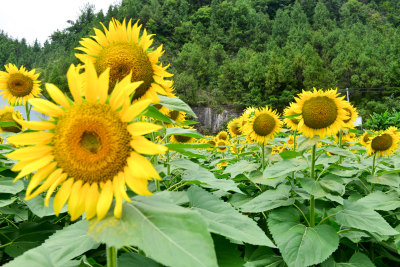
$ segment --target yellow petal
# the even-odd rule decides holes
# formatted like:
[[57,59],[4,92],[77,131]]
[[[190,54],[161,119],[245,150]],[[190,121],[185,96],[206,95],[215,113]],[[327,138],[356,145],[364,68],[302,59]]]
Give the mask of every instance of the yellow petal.
[[33,98],[28,100],[28,101],[33,107],[34,105],[34,110],[47,115],[51,117],[59,117],[64,114],[64,111],[60,107],[49,101],[42,99],[36,98]]
[[116,218],[120,218],[121,217],[122,209],[122,194],[120,190],[118,176],[113,179],[113,190],[116,202],[115,203],[114,211],[114,215]]
[[120,91],[112,95],[110,99],[110,106],[115,110],[116,110],[123,105],[124,101],[123,101],[125,98],[130,96],[143,82],[144,81],[138,81],[140,82],[136,82],[129,84],[129,85],[122,88],[121,89]]
[[97,87],[99,98],[99,103],[104,104],[106,101],[108,96],[109,84],[109,78],[110,68],[108,68],[99,76],[98,85],[98,89]]
[[33,160],[38,159],[50,153],[53,148],[53,147],[49,146],[42,145],[38,146],[33,146],[20,148],[6,155],[9,158],[16,160]]
[[67,77],[69,89],[76,103],[79,104],[82,102],[81,93],[81,85],[78,71],[74,65],[72,64],[69,69],[67,73]]
[[25,200],[29,200],[35,197],[46,190],[47,189],[62,175],[62,169],[58,168],[60,169],[57,169],[52,173],[48,176],[44,183],[37,188],[32,194],[28,195],[28,192],[26,195]]
[[139,169],[139,174],[141,169],[145,170],[145,175],[140,175],[144,178],[147,177],[151,177],[156,179],[161,180],[161,178],[158,173],[150,162],[150,161],[138,153],[132,152],[130,157],[128,159],[128,167],[130,162],[132,166],[134,166],[131,170],[135,171],[132,173],[135,173],[137,169],[138,171]]
[[51,173],[53,172],[56,167],[57,163],[55,162],[53,162],[49,164],[38,170],[32,177],[27,188],[26,193],[28,196],[36,186]]
[[46,194],[45,201],[45,206],[48,206],[49,204],[49,200],[54,191],[58,185],[62,183],[67,177],[68,175],[65,173],[60,176],[59,177],[49,188]]
[[157,131],[163,128],[162,126],[151,123],[145,122],[136,122],[129,124],[127,128],[131,135],[134,136],[140,136],[153,132]]
[[117,177],[118,181],[118,184],[120,188],[120,191],[124,200],[128,202],[131,202],[131,200],[127,194],[126,192],[125,185],[125,172],[121,172]]
[[85,74],[87,78],[86,80],[86,84],[85,97],[88,102],[92,102],[93,103],[97,101],[98,94],[97,90],[98,86],[98,78],[97,73],[95,69],[94,64],[90,62],[86,62],[85,65]]
[[27,121],[18,119],[17,117],[13,115],[13,119],[23,127],[26,128],[36,130],[49,130],[54,129],[56,125],[54,123],[43,121]]
[[64,206],[71,192],[71,190],[74,180],[75,179],[71,178],[64,182],[61,187],[56,194],[54,200],[53,205],[55,213],[58,216],[60,212]]
[[137,152],[143,154],[152,155],[165,153],[168,149],[167,147],[162,145],[156,144],[150,141],[144,137],[142,136],[132,136],[132,140],[130,143],[131,147]]
[[104,185],[101,191],[97,205],[96,209],[97,211],[97,220],[100,220],[105,217],[112,203],[113,195],[113,187],[112,183],[109,179]]
[[96,214],[97,203],[99,198],[99,192],[97,183],[93,183],[90,187],[88,191],[86,199],[85,204],[86,217],[88,220],[94,217]]
[[46,89],[52,99],[58,104],[66,108],[68,108],[70,105],[66,97],[59,88],[57,88],[54,84],[46,83]]
[[149,196],[153,193],[149,191],[147,187],[148,186],[148,182],[146,179],[142,179],[134,177],[131,175],[127,175],[126,178],[126,182],[130,189],[134,192],[139,195]]
[[150,99],[144,99],[146,100],[139,101],[130,106],[123,114],[122,113],[121,120],[124,122],[129,122],[131,121],[141,113],[150,105],[151,101]]
[[70,196],[68,200],[68,213],[70,214],[71,218],[71,220],[74,220],[78,218],[83,212],[83,210],[81,214],[79,214],[80,208],[79,206],[80,200],[82,196],[81,192],[82,184],[82,180],[78,180],[72,185],[71,192]]
[[51,162],[54,158],[54,156],[53,155],[49,155],[34,161],[23,168],[19,174],[17,175],[16,179],[18,179],[31,173],[34,171],[39,169],[45,166]]
[[28,133],[23,133],[16,135],[8,137],[7,136],[7,141],[15,145],[32,145],[47,144],[53,140],[54,134],[49,132],[26,132]]

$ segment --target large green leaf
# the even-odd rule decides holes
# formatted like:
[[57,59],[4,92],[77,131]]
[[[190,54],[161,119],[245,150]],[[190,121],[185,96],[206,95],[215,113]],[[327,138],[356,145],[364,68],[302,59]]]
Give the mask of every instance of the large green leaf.
[[329,192],[338,193],[336,194],[343,195],[345,192],[345,186],[342,184],[344,183],[343,179],[338,176],[332,174],[328,174],[330,175],[324,176],[321,180],[320,178],[319,183],[323,189]]
[[328,147],[322,148],[326,151],[337,155],[346,157],[350,158],[354,158],[356,157],[355,154],[350,151],[334,146],[330,146]]
[[[47,206],[44,205],[44,196],[40,195],[28,201],[24,200],[24,196],[19,196],[21,200],[22,201],[23,201],[35,215],[41,218],[46,216],[55,215],[54,209],[53,206],[54,197],[49,198],[49,205]],[[60,212],[61,213],[63,213],[67,211],[67,206],[64,206]]]
[[262,247],[260,246],[250,253],[246,252],[247,260],[244,266],[247,267],[286,267],[286,265],[282,257],[283,256],[278,255],[270,248],[266,247]]
[[37,266],[66,266],[70,260],[84,253],[89,250],[97,248],[99,244],[95,242],[92,238],[87,235],[88,225],[87,221],[80,221],[57,232],[51,236],[41,245],[24,253],[24,254],[16,258],[12,261],[4,265],[6,267]]
[[334,228],[329,225],[324,224],[313,227],[308,227],[300,223],[300,218],[296,209],[290,207],[286,208],[280,208],[272,211],[269,216],[268,221],[268,227],[285,261],[289,266],[302,267],[320,263],[327,259],[338,247],[339,243],[339,237]]
[[145,110],[144,115],[145,115],[154,119],[157,120],[170,124],[174,123],[174,121],[169,118],[154,107],[152,106],[150,106]]
[[246,172],[250,172],[256,170],[259,166],[259,164],[252,163],[246,160],[241,160],[231,165],[227,166],[223,173],[227,173],[231,174],[232,178],[236,177],[238,175]]
[[375,267],[375,265],[365,254],[358,252],[356,252],[350,259],[348,263],[336,263],[332,257],[331,256],[328,260],[321,264],[321,267]]
[[125,253],[118,257],[118,267],[128,267],[137,266],[156,267],[162,267],[162,265],[158,263],[151,259],[139,254],[135,253]]
[[196,138],[204,138],[204,136],[196,131],[196,130],[191,129],[179,128],[167,128],[166,132],[166,136],[176,135],[180,135],[185,136]]
[[256,197],[242,205],[240,208],[242,212],[250,212],[252,213],[261,212],[274,209],[278,207],[285,206],[289,206],[294,203],[294,199],[290,198],[291,186],[287,185],[281,184],[274,190],[268,190],[262,193]]
[[169,97],[161,95],[158,95],[160,99],[161,99],[160,104],[170,109],[180,111],[186,112],[189,116],[190,115],[196,119],[198,117],[197,116],[190,107],[189,105],[188,105],[179,98],[177,97]]
[[319,181],[314,180],[310,178],[304,178],[300,180],[300,183],[302,187],[305,191],[311,195],[313,195],[318,198],[319,197],[324,197],[329,194],[324,190]]
[[268,167],[264,170],[263,176],[267,178],[271,178],[278,177],[289,174],[290,173],[294,171],[297,171],[302,170],[308,167],[308,165],[306,161],[302,158],[292,158],[292,159],[280,161],[273,165]]
[[385,193],[380,191],[376,191],[358,200],[357,203],[360,203],[366,206],[370,209],[377,210],[383,210],[385,211],[394,210],[400,207],[400,199],[397,193]]
[[24,185],[22,181],[20,180],[19,180],[14,183],[13,180],[15,178],[5,177],[0,177],[0,193],[6,193],[15,194],[23,190],[24,189]]
[[100,221],[92,220],[90,223],[89,235],[99,242],[105,243],[118,248],[128,245],[136,246],[145,252],[147,256],[165,265],[172,266],[217,266],[217,262],[212,239],[206,224],[200,215],[196,212],[167,202],[162,199],[149,197],[135,197],[131,203],[125,203],[121,219],[116,219],[110,211],[107,217]]
[[400,233],[391,227],[383,218],[380,214],[375,211],[362,203],[354,202],[348,200],[344,200],[344,205],[331,210],[331,213],[336,213],[335,217],[337,222],[343,226],[349,227],[383,235],[395,235]]
[[397,173],[385,173],[379,176],[373,176],[371,175],[367,176],[367,181],[374,184],[381,184],[395,187],[399,187],[400,183],[400,175]]
[[216,251],[218,262],[218,266],[221,267],[243,267],[244,263],[244,261],[238,248],[238,245],[234,244],[233,244],[226,239],[224,237],[215,235],[214,238],[215,249]]
[[201,188],[197,187],[191,187],[188,191],[188,196],[190,201],[190,205],[201,214],[203,218],[207,223],[209,231],[215,233],[225,236],[232,239],[256,245],[275,247],[275,246],[262,230],[258,227],[257,223],[248,217],[240,213],[236,210],[228,203],[221,200],[215,196]]

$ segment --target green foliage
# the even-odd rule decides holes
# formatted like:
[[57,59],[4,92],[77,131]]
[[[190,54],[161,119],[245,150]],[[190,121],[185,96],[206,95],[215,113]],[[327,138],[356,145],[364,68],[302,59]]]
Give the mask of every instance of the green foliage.
[[368,118],[363,126],[364,128],[378,131],[381,130],[386,130],[389,126],[394,126],[398,127],[400,124],[400,112],[399,112],[394,109],[392,109],[392,111],[385,110],[385,112],[381,113],[373,112],[370,116],[370,118]]

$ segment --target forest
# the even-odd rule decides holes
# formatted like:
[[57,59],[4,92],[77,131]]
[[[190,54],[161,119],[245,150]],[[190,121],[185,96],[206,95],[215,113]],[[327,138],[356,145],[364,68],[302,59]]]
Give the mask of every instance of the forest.
[[69,27],[53,33],[45,43],[27,44],[26,39],[18,40],[12,38],[12,33],[0,32],[0,70],[4,70],[4,64],[11,63],[41,72],[40,81],[58,84],[64,92],[67,87],[66,72],[71,63],[80,63],[74,54],[81,38],[94,34],[93,28],[102,29],[101,23],[106,24],[111,18],[139,20],[149,32],[156,35],[155,45],[162,43],[166,53],[160,58],[164,65],[170,64],[169,71],[174,74],[175,89],[179,97],[192,106],[210,106],[216,108],[222,105],[232,105],[240,107],[269,105],[281,111],[300,91],[314,88],[336,88],[345,95],[348,87],[349,99],[364,117],[372,112],[382,113],[389,108],[400,110],[400,26],[400,1],[392,0],[236,0],[229,1],[215,0],[122,0],[119,4],[111,5],[107,12],[95,12],[94,6],[86,5],[75,20],[69,20]]

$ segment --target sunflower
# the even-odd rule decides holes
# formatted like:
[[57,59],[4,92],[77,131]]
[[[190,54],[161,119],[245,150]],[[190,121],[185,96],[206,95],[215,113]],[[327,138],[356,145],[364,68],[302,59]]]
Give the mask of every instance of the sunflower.
[[229,122],[227,126],[230,136],[235,137],[242,135],[241,127],[242,123],[241,119],[239,118],[235,118],[230,121]]
[[218,153],[219,152],[224,152],[228,151],[229,141],[224,140],[220,139],[222,140],[216,140],[216,145]]
[[386,129],[389,131],[391,131],[400,138],[400,132],[398,128],[394,126],[391,126]]
[[394,153],[395,149],[399,148],[398,147],[399,137],[391,131],[386,130],[380,134],[378,134],[371,138],[370,139],[367,145],[368,153],[369,155],[376,154],[376,156],[383,156],[388,155],[388,156]]
[[[294,118],[284,118],[283,120],[287,127],[294,131],[297,131],[299,120]],[[298,114],[295,112],[295,104],[290,102],[289,107],[288,107],[284,109],[284,117],[291,116]]]
[[356,110],[352,105],[352,104],[347,101],[344,100],[343,103],[344,105],[343,109],[345,110],[348,117],[348,118],[343,121],[344,123],[343,127],[347,128],[352,129],[355,127],[354,124],[358,116],[358,112]]
[[40,81],[36,79],[39,77],[40,73],[35,73],[35,69],[28,71],[22,65],[19,70],[16,65],[10,63],[7,65],[5,65],[6,72],[0,71],[0,95],[3,95],[4,97],[10,105],[17,105],[21,104],[21,103],[25,105],[27,100],[38,96],[41,92],[40,85]]
[[217,141],[221,140],[223,141],[227,141],[229,140],[229,136],[227,132],[225,131],[221,131],[216,135],[216,139]]
[[84,62],[90,61],[94,63],[98,74],[102,73],[108,68],[110,68],[110,76],[109,85],[110,91],[118,81],[120,81],[130,73],[132,73],[131,82],[144,81],[136,90],[133,96],[133,101],[144,98],[149,99],[154,103],[158,103],[159,99],[156,93],[166,95],[172,83],[164,79],[173,75],[166,71],[167,67],[163,67],[159,62],[159,58],[164,52],[161,45],[154,50],[149,47],[153,44],[152,35],[147,34],[145,29],[140,36],[141,26],[137,22],[132,26],[131,20],[126,24],[125,20],[121,23],[115,19],[111,20],[108,29],[103,25],[104,32],[94,27],[95,35],[90,38],[84,38],[80,41],[81,47],[75,48],[82,51],[86,54],[75,54],[77,58]]
[[[194,137],[182,135],[173,135],[170,137],[170,141],[173,143],[194,143],[196,139]],[[191,127],[184,127],[187,129],[194,129]]]
[[264,108],[256,109],[253,116],[249,117],[248,121],[244,127],[244,132],[247,136],[249,140],[257,142],[262,144],[273,138],[279,131],[281,127],[282,122],[280,121],[276,111],[272,111],[268,106]]
[[256,109],[255,107],[249,107],[245,109],[245,110],[240,118],[242,123],[241,126],[241,130],[243,135],[243,133],[244,127],[247,123],[250,117],[253,117],[255,113]]
[[369,132],[364,132],[364,134],[360,137],[359,142],[363,145],[367,147],[368,145],[368,143],[373,136],[374,135]]
[[180,111],[168,109],[166,115],[169,119],[173,120],[176,123],[169,123],[165,124],[165,127],[169,128],[170,127],[175,127],[176,124],[179,124],[185,121],[186,117],[186,113],[182,111]]
[[117,84],[110,95],[108,94],[109,72],[104,72],[98,77],[94,65],[88,62],[81,78],[72,64],[66,76],[74,101],[65,96],[57,87],[51,84],[46,84],[46,89],[50,96],[58,105],[43,99],[30,99],[29,102],[36,111],[46,114],[52,119],[48,121],[24,121],[14,118],[22,125],[38,131],[23,133],[10,137],[10,142],[19,145],[29,145],[8,154],[9,158],[20,161],[13,167],[13,171],[20,171],[16,180],[34,172],[26,191],[26,201],[47,190],[45,201],[46,206],[56,188],[60,186],[54,198],[54,209],[57,216],[68,200],[68,211],[71,216],[71,220],[75,220],[85,212],[87,220],[96,216],[99,221],[106,215],[115,196],[114,216],[120,218],[122,211],[122,200],[130,201],[125,190],[125,184],[138,195],[152,195],[146,186],[152,178],[161,179],[151,163],[142,154],[154,155],[165,152],[167,148],[147,140],[143,135],[159,130],[161,126],[145,122],[131,122],[152,102],[148,99],[131,104],[129,98],[142,82],[131,83],[130,74]]
[[15,126],[0,126],[0,132],[12,132],[17,133],[22,131],[23,130],[21,124],[20,124],[15,120],[12,118],[15,117],[19,119],[17,120],[23,120],[22,115],[21,113],[8,106],[3,106],[0,110],[0,122],[12,121],[17,125]]
[[343,127],[344,120],[348,119],[347,113],[344,108],[343,97],[338,96],[337,90],[329,90],[325,91],[321,90],[316,90],[315,87],[313,92],[309,91],[304,91],[296,97],[295,96],[296,104],[294,110],[295,114],[302,114],[297,118],[299,119],[298,130],[300,132],[307,137],[312,137],[318,134],[321,139],[327,136],[334,135]]
[[209,150],[214,150],[216,145],[216,141],[214,137],[212,136],[204,136],[206,137],[205,142],[205,143],[210,145],[212,146],[207,149]]

